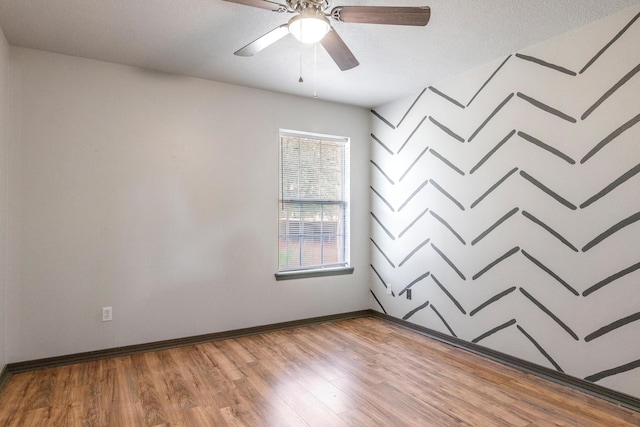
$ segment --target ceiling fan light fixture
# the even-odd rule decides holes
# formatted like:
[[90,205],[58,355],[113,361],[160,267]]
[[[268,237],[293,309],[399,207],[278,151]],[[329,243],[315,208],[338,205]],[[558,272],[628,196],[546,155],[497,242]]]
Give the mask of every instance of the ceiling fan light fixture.
[[288,26],[290,33],[294,35],[301,43],[312,44],[321,40],[330,30],[330,24],[328,19],[323,15],[312,10],[308,11],[304,11],[300,14],[295,16],[289,21]]

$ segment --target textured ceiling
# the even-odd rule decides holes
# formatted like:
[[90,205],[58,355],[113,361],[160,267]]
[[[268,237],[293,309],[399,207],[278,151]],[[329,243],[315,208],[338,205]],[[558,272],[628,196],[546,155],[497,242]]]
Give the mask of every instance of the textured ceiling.
[[[31,48],[141,67],[146,69],[192,76],[223,82],[310,97],[316,89],[319,98],[366,107],[373,107],[412,93],[424,87],[578,27],[640,2],[635,0],[333,0],[331,5],[431,6],[432,18],[426,27],[413,27],[333,23],[336,29],[360,62],[361,66],[342,73],[321,46],[301,48],[291,35],[249,58],[233,56],[233,52],[268,31],[285,22],[292,16],[217,0],[0,0],[0,26],[11,45]],[[298,83],[301,61],[304,83]]]

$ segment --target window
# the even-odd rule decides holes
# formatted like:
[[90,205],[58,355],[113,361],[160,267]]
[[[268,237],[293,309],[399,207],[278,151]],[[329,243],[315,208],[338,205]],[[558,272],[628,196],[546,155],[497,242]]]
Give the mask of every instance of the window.
[[311,276],[352,273],[353,269],[349,267],[349,138],[280,130],[279,193],[279,268],[276,276],[277,280]]

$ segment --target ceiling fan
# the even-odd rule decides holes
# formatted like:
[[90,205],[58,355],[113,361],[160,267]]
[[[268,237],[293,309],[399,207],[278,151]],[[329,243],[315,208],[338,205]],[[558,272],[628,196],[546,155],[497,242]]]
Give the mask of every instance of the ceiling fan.
[[231,2],[264,9],[279,13],[287,13],[296,14],[288,22],[277,27],[238,50],[234,54],[240,56],[251,56],[274,43],[290,33],[300,41],[304,43],[320,43],[343,72],[359,65],[358,61],[330,23],[329,17],[336,21],[346,23],[362,23],[415,26],[425,26],[430,18],[430,10],[429,6],[417,7],[370,6],[337,6],[329,11],[329,0],[285,0],[284,4],[269,0],[224,0]]

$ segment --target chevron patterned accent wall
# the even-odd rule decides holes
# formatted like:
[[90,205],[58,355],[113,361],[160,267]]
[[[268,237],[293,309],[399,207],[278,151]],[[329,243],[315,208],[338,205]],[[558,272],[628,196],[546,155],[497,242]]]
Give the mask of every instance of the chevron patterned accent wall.
[[371,306],[381,312],[640,398],[640,7],[635,7],[423,90],[420,94],[372,110],[371,161]]

